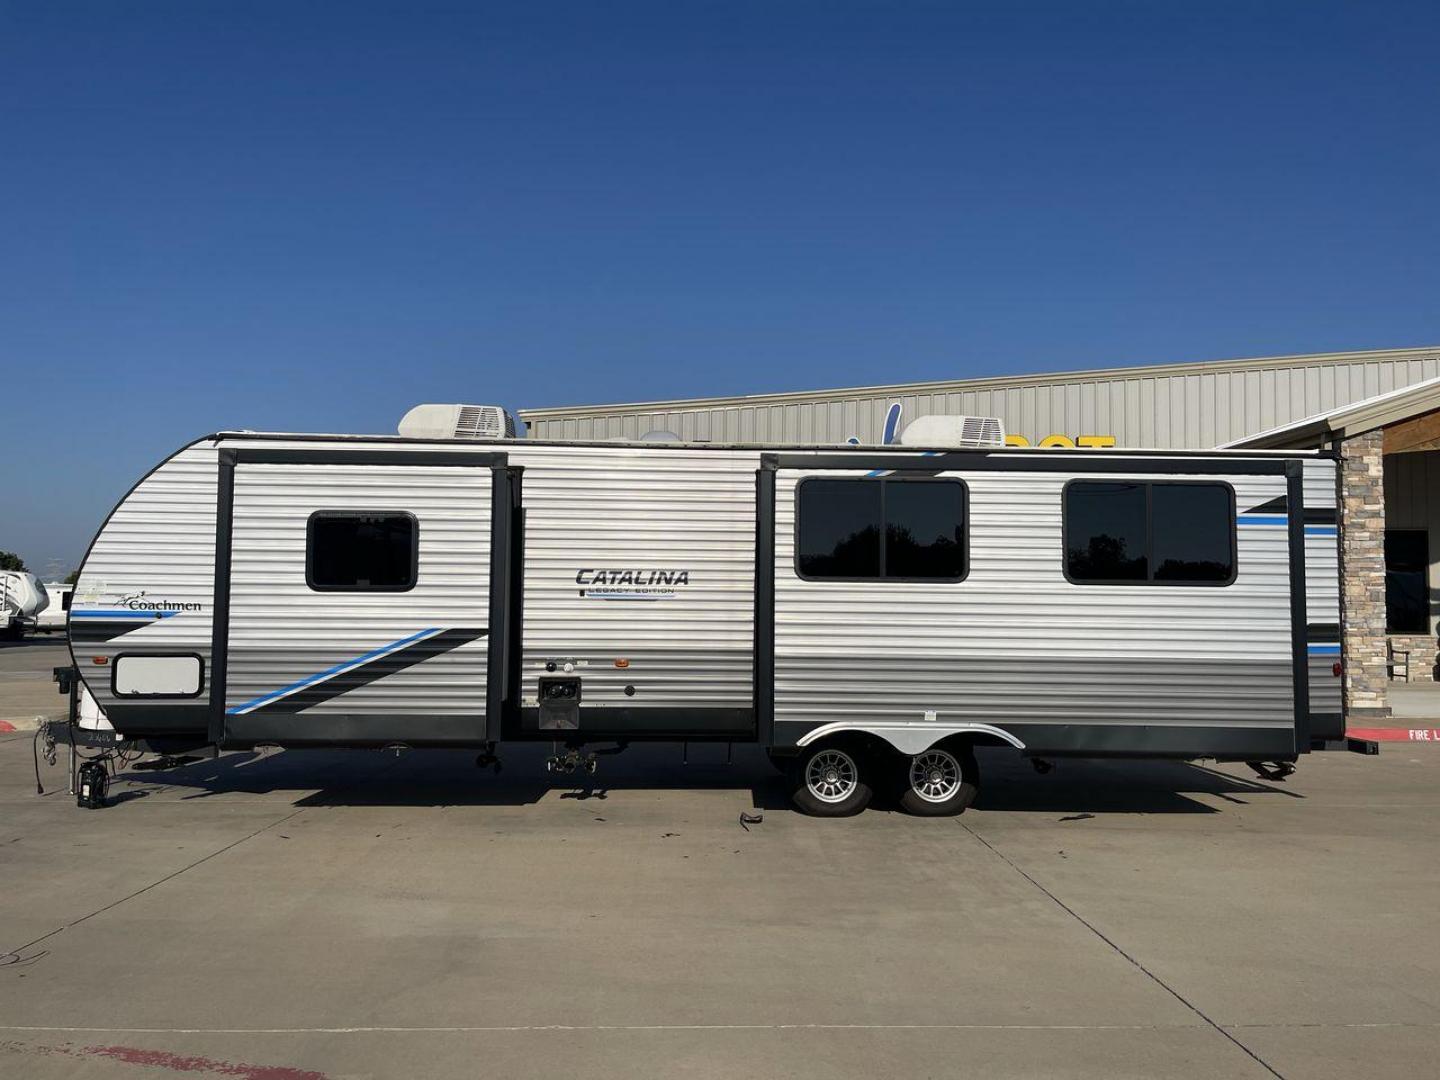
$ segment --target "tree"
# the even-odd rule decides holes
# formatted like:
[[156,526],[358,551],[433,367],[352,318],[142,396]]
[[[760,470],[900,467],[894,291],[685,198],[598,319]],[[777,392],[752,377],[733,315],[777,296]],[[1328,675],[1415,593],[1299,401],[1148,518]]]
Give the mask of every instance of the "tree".
[[6,551],[0,551],[0,570],[19,571],[24,571],[27,569],[22,558],[16,554]]
[[73,585],[78,583],[79,570],[77,569],[71,571],[64,579],[64,584]]

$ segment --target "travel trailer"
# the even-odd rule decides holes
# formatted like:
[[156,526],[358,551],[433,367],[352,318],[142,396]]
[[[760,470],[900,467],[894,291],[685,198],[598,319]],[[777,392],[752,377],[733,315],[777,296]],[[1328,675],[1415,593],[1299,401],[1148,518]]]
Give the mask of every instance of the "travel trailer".
[[35,629],[40,633],[65,632],[74,586],[66,583],[50,582],[43,585],[48,598],[48,605],[37,619]]
[[399,437],[226,432],[201,438],[154,467],[111,512],[82,563],[69,621],[74,670],[117,737],[166,755],[203,747],[467,747],[488,764],[511,741],[552,742],[551,769],[593,769],[600,754],[638,740],[759,744],[789,779],[797,806],[819,816],[858,813],[878,791],[916,815],[956,814],[976,796],[976,746],[1006,746],[1044,767],[1065,756],[1240,760],[1284,771],[1309,750],[1342,739],[1335,458],[1323,452],[1007,449],[997,420],[922,416],[888,446],[705,445],[666,440],[547,442],[517,438],[501,409],[422,405],[405,416]]
[[35,628],[37,618],[47,607],[49,600],[45,588],[34,574],[24,571],[0,570],[0,639],[18,640],[25,633]]

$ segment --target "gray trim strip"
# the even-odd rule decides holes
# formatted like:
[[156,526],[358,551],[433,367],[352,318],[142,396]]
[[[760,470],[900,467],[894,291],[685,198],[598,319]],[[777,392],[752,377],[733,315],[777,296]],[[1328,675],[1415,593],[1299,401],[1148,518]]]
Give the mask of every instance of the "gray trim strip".
[[1308,753],[1311,735],[1310,728],[1308,636],[1306,605],[1304,508],[1303,495],[1303,464],[1298,461],[1287,462],[1287,504],[1290,509],[1287,525],[1288,534],[1295,728],[1294,732],[1295,750]]
[[219,746],[225,736],[225,700],[228,671],[228,652],[235,461],[233,454],[221,451],[218,468],[215,558],[208,735],[211,742]]
[[470,467],[506,465],[507,454],[494,452],[437,452],[326,447],[322,448],[222,448],[219,453],[222,459],[233,463],[266,464],[414,465]]
[[775,640],[776,474],[773,469],[763,468],[756,473],[756,495],[754,653],[753,690],[757,740],[763,747],[769,747],[774,743],[775,659]]
[[1090,452],[1069,448],[1051,455],[1036,455],[1012,449],[1008,452],[997,450],[960,450],[926,454],[870,453],[801,455],[790,453],[764,454],[763,459],[773,461],[776,468],[798,470],[865,470],[928,471],[943,470],[1040,472],[1153,473],[1174,474],[1176,460],[1195,461],[1194,475],[1285,475],[1290,465],[1300,465],[1300,459],[1207,457],[1203,455],[1153,452],[1139,458],[1114,449]]

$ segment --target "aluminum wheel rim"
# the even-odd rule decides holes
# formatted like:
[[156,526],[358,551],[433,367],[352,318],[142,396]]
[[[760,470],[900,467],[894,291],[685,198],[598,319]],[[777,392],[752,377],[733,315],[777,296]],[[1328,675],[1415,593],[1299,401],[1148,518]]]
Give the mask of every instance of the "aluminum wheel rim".
[[828,749],[815,754],[810,760],[806,768],[806,784],[810,794],[823,803],[834,804],[842,802],[853,794],[858,784],[858,770],[853,758],[840,750]]
[[942,803],[954,797],[963,783],[963,773],[958,759],[952,754],[944,750],[932,749],[912,758],[909,773],[910,786],[913,793],[919,798],[929,803]]

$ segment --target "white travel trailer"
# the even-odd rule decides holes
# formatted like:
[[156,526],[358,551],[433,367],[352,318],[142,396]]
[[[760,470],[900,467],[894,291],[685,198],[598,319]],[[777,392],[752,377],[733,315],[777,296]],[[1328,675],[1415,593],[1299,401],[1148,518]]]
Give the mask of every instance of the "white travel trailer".
[[37,619],[35,628],[37,632],[47,633],[54,632],[65,632],[74,586],[66,583],[50,582],[43,585],[48,598],[47,606]]
[[974,745],[1005,745],[1031,758],[1126,756],[1288,763],[1344,734],[1340,706],[1335,459],[1320,452],[1005,449],[996,423],[922,424],[892,446],[771,447],[664,442],[549,443],[509,437],[498,410],[432,406],[413,411],[398,437],[221,433],[201,438],[158,465],[111,512],[83,562],[71,611],[71,648],[78,675],[120,735],[164,754],[200,747],[471,747],[487,762],[509,740],[555,742],[552,768],[593,767],[596,744],[649,740],[758,742],[789,775],[800,807],[826,816],[858,812],[880,788],[920,815],[960,812],[977,791]]
[[37,619],[49,604],[49,598],[45,588],[34,574],[24,571],[0,570],[0,637],[13,640],[20,638],[26,632],[35,628]]

